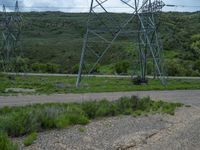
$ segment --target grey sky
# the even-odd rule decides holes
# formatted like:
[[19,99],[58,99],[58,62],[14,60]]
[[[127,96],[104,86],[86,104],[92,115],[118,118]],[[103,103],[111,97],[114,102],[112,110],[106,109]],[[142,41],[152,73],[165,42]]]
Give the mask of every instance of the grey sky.
[[[20,2],[20,4],[24,11],[31,11],[29,10],[36,11],[42,11],[49,10],[54,11],[81,12],[87,12],[89,7],[90,3],[91,0],[19,0]],[[187,6],[200,6],[200,0],[162,0],[167,4],[171,4]],[[121,4],[120,0],[109,0],[106,4],[105,3],[106,7],[117,7],[114,9],[112,8],[108,8],[111,10],[109,11],[118,12],[124,12],[129,11],[128,9],[118,8],[119,7],[125,7]],[[164,11],[196,11],[200,10],[200,7],[176,7],[172,8],[168,7],[166,7],[165,6]],[[0,5],[4,4],[7,6],[13,6],[15,2],[15,0],[0,0]],[[68,9],[64,9],[59,7],[69,7]],[[55,7],[53,8],[43,8],[45,7]]]

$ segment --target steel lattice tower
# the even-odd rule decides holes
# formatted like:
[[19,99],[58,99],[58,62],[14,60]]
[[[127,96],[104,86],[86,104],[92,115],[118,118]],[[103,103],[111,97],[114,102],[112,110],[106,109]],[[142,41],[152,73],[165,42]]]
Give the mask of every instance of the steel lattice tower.
[[[87,23],[87,30],[84,39],[80,61],[79,71],[78,74],[76,86],[79,87],[84,69],[87,60],[86,57],[89,53],[94,56],[90,56],[95,62],[85,73],[90,75],[94,71],[96,66],[101,62],[103,58],[113,45],[114,42],[122,36],[132,40],[132,42],[137,43],[138,62],[134,65],[138,65],[140,69],[140,75],[143,81],[147,80],[146,79],[147,71],[147,60],[151,60],[154,65],[153,69],[156,76],[161,80],[162,84],[165,84],[165,79],[163,71],[163,67],[162,48],[157,31],[157,25],[155,17],[155,13],[160,12],[165,5],[161,0],[119,0],[122,6],[126,6],[130,10],[127,18],[121,20],[117,18],[111,13],[109,13],[108,9],[104,6],[107,2],[112,0],[91,0],[91,4],[90,8],[89,17]],[[131,23],[135,21],[136,27]],[[100,43],[101,47],[96,45]],[[132,38],[136,38],[135,42]]]
[[21,54],[21,46],[20,39],[22,27],[22,17],[20,16],[18,0],[17,2],[16,0],[14,12],[6,12],[6,7],[7,6],[3,5],[2,24],[2,43],[1,52],[0,52],[3,65],[3,71],[6,72],[10,72],[14,71],[14,65],[16,64],[17,56],[18,58]]

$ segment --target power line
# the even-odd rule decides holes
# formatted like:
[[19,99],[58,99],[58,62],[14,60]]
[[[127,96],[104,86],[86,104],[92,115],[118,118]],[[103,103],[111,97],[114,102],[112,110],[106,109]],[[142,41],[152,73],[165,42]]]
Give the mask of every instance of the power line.
[[[32,7],[22,6],[19,8],[27,8],[31,9],[29,8],[38,9],[87,9],[88,8],[89,10],[89,7],[85,6],[81,6],[77,7],[79,6],[73,7],[68,6],[70,7],[42,7],[44,6],[38,7],[40,6],[34,7],[36,6]],[[124,8],[122,9],[127,8],[131,8],[129,7],[105,7],[108,8],[114,8],[112,9],[117,8]],[[14,8],[14,6],[5,6],[9,8]],[[99,8],[96,9],[103,9],[99,7]],[[4,6],[2,5],[0,5],[0,6]]]
[[177,5],[167,4],[164,6],[169,7],[193,7],[200,8],[200,6],[196,6],[186,5]]
[[[63,7],[56,7],[40,6],[29,7],[25,6],[22,6],[19,8],[24,9],[89,9],[89,7],[85,6],[79,6],[71,7],[73,6]],[[200,8],[200,6],[196,6],[182,5],[167,4],[164,6],[169,7],[189,7]],[[109,9],[130,9],[130,7],[112,7],[111,8],[110,6],[105,8]],[[8,8],[13,8],[16,6],[5,6]],[[3,6],[2,3],[0,6]],[[98,8],[96,9],[100,9],[102,8]]]

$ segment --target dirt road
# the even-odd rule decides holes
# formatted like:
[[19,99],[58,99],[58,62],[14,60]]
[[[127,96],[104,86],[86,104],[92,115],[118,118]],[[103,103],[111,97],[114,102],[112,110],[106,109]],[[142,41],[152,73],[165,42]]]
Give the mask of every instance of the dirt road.
[[120,92],[100,93],[96,93],[76,94],[66,94],[46,95],[29,95],[9,96],[0,96],[0,107],[5,106],[25,105],[37,103],[41,103],[62,102],[79,102],[91,100],[97,100],[105,98],[109,100],[115,100],[123,96],[130,96],[135,95],[140,97],[149,96],[153,99],[156,100],[163,100],[171,102],[180,102],[186,104],[197,106],[200,106],[200,90],[180,90],[176,91],[145,91],[125,92]]

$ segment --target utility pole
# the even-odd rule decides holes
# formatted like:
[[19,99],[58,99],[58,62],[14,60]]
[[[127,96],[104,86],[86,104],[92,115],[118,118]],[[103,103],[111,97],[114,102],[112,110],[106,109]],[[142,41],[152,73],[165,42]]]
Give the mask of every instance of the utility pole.
[[[138,48],[137,48],[140,70],[140,76],[143,82],[145,82],[147,73],[147,63],[148,59],[151,59],[155,67],[153,69],[161,81],[162,84],[165,84],[165,79],[163,67],[162,48],[160,45],[159,38],[157,33],[157,29],[156,22],[154,15],[155,13],[160,12],[165,5],[162,0],[118,0],[121,4],[122,8],[125,7],[129,10],[128,18],[121,20],[117,19],[113,14],[109,12],[109,8],[105,5],[111,0],[91,0],[90,10],[87,25],[87,30],[84,39],[81,56],[79,70],[76,85],[79,88],[84,68],[86,64],[88,57],[93,60],[94,60],[94,64],[89,67],[88,66],[89,70],[84,71],[87,74],[91,74],[102,60],[106,54],[121,35],[126,36],[126,38],[130,40],[130,38],[136,37],[137,41],[133,39],[131,39],[133,43],[138,43]],[[134,27],[132,22],[136,23],[138,27]]]

